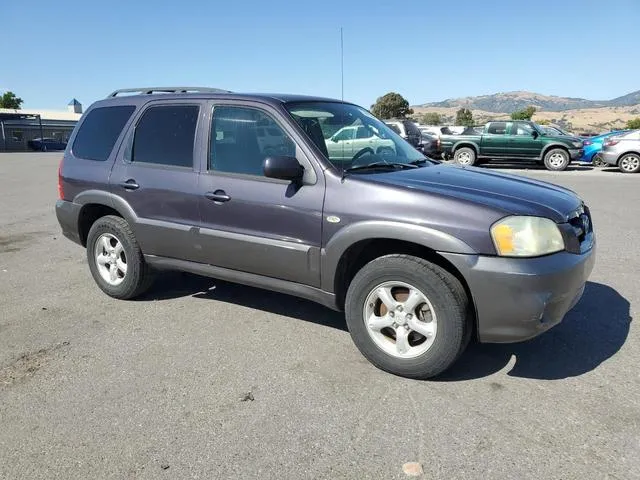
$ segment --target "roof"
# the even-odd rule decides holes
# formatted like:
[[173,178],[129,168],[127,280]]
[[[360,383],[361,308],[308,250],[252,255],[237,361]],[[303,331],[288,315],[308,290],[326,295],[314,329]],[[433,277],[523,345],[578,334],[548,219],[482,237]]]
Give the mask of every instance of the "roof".
[[5,114],[6,117],[10,115],[13,119],[17,119],[21,117],[32,116],[40,116],[44,120],[54,120],[77,121],[81,118],[81,114],[67,111],[53,111],[47,110],[25,109],[0,109],[0,115]]
[[80,106],[82,105],[77,99],[73,98],[68,104],[69,106],[74,105],[72,106],[80,105]]

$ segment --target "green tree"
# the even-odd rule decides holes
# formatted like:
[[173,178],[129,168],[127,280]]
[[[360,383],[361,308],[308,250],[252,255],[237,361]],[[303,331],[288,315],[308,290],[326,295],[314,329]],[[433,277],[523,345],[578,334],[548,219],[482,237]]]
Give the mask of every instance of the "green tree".
[[524,109],[517,111],[516,111],[511,114],[511,119],[514,120],[531,120],[532,117],[536,111],[536,108],[532,106],[529,106]]
[[422,122],[426,125],[439,125],[442,123],[442,119],[440,114],[436,112],[426,112],[422,117]]
[[13,92],[7,90],[0,98],[0,108],[15,109],[20,109],[21,105],[24,101],[22,99],[17,97]]
[[629,129],[640,129],[640,117],[636,117],[638,118],[632,119],[627,121],[626,128]]
[[474,124],[473,116],[472,111],[466,108],[462,108],[457,111],[456,116],[455,124],[458,126],[473,126]]
[[405,118],[409,115],[413,114],[413,110],[410,108],[407,100],[399,94],[394,92],[390,92],[378,98],[375,103],[371,108],[371,112],[380,119],[401,118]]

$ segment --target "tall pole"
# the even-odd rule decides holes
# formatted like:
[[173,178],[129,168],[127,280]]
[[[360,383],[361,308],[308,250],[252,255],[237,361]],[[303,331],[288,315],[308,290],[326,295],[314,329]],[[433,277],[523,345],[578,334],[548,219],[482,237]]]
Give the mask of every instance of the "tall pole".
[[340,30],[341,52],[341,100],[344,101],[344,71],[343,52],[344,52],[343,45],[343,29],[341,26]]

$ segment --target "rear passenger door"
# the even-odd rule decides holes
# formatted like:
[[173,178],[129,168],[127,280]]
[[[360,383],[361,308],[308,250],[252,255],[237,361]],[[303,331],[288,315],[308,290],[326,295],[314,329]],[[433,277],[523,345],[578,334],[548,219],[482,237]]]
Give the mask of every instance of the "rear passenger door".
[[205,102],[191,101],[163,101],[162,103],[150,102],[140,111],[124,142],[113,169],[110,180],[112,192],[126,201],[137,217],[135,234],[145,254],[191,260],[195,259],[193,244],[195,229],[199,222],[197,181],[201,140],[198,134],[198,127]]
[[504,157],[508,155],[509,139],[508,132],[509,122],[491,122],[487,127],[486,131],[482,137],[481,144],[481,155],[492,157]]
[[[322,212],[324,197],[324,175],[310,161],[299,133],[272,107],[241,102],[228,101],[212,104],[208,159],[202,167],[199,184],[201,224],[198,246],[202,262],[225,268],[316,286],[320,283],[320,259]],[[270,129],[278,129],[281,144],[276,147],[280,155],[295,156],[306,171],[301,185],[286,181],[264,177],[263,160],[270,155],[257,140],[257,127],[266,123]]]

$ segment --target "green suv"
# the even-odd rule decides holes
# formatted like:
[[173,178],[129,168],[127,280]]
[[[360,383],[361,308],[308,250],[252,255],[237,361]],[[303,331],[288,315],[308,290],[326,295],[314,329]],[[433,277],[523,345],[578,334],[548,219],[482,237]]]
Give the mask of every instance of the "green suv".
[[486,162],[492,159],[506,159],[532,161],[544,165],[547,169],[557,171],[565,170],[571,161],[581,157],[583,150],[583,141],[577,137],[562,135],[549,135],[538,125],[534,122],[528,121],[494,121],[486,124],[482,130],[470,128],[458,135],[441,135],[441,144],[445,158],[453,158],[456,163],[469,166]]

